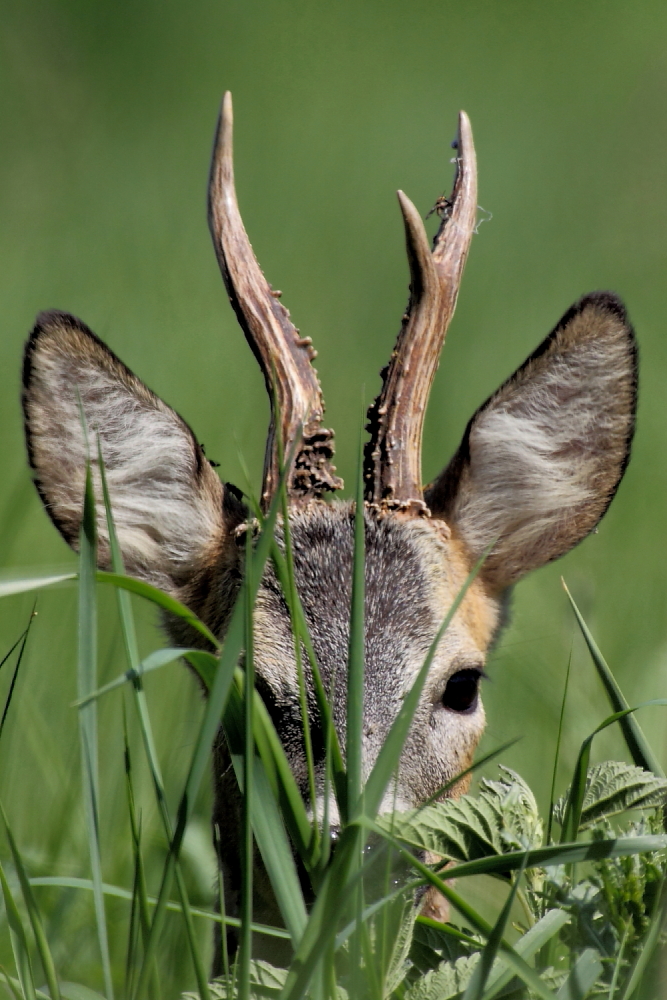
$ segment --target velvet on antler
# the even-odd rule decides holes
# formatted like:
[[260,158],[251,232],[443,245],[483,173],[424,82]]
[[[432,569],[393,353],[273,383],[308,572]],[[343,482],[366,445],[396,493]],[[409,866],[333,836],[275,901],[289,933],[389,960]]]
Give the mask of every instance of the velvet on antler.
[[290,320],[289,313],[278,300],[280,293],[271,289],[255,257],[240,215],[235,190],[233,164],[233,118],[231,94],[227,92],[224,97],[215,138],[209,185],[209,225],[221,271],[230,300],[251,348],[261,367],[271,399],[272,414],[266,449],[261,499],[263,508],[268,508],[280,478],[278,419],[284,456],[292,455],[286,481],[289,500],[292,504],[320,497],[324,491],[338,490],[343,485],[331,463],[333,455],[333,432],[321,426],[324,412],[321,389],[312,361],[316,354],[310,338],[301,336]]
[[366,446],[364,469],[367,501],[375,505],[401,509],[414,514],[426,511],[421,480],[421,445],[425,409],[447,329],[454,312],[461,279],[476,221],[477,195],[476,159],[470,123],[466,113],[460,112],[457,141],[456,174],[451,198],[440,198],[436,206],[442,220],[431,250],[422,220],[414,205],[402,191],[397,192],[404,221],[411,280],[409,302],[390,362],[383,372],[383,388],[368,412],[370,439]]

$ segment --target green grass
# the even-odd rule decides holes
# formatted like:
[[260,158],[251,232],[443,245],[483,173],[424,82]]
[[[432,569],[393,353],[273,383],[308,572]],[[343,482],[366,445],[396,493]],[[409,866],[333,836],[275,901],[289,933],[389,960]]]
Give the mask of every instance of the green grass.
[[[632,464],[600,531],[564,560],[517,587],[511,624],[488,666],[486,750],[523,736],[502,758],[528,780],[546,817],[565,673],[572,648],[571,670],[556,788],[568,785],[582,741],[612,709],[558,580],[562,573],[630,705],[665,695],[667,565],[663,551],[667,440],[662,391],[667,374],[664,307],[667,130],[664,124],[666,10],[659,1],[546,5],[380,0],[353,6],[200,0],[188,5],[140,0],[131,11],[105,0],[87,7],[72,0],[10,0],[4,5],[0,71],[2,258],[0,557],[3,567],[65,575],[77,566],[44,514],[26,469],[18,402],[21,347],[38,309],[55,306],[75,311],[195,426],[225,478],[244,485],[237,441],[258,483],[269,411],[261,378],[224,297],[204,218],[204,192],[213,126],[222,90],[235,91],[238,195],[251,239],[270,281],[281,288],[299,326],[314,338],[330,422],[337,430],[338,464],[352,494],[355,478],[359,384],[372,397],[406,302],[407,274],[394,189],[405,188],[424,213],[450,182],[449,144],[459,106],[471,114],[480,165],[480,201],[493,215],[476,237],[427,417],[423,474],[433,476],[449,458],[473,409],[521,361],[580,292],[608,286],[622,293],[637,328],[642,358],[639,419]],[[0,742],[0,799],[32,876],[89,877],[76,715],[77,587],[68,581],[41,593]],[[177,661],[147,673],[143,681],[167,805],[174,817],[205,709],[194,678]],[[131,888],[135,877],[135,854],[128,819],[121,696],[99,699],[100,840],[105,883]],[[91,891],[39,886],[35,891],[60,975],[102,985]],[[158,891],[167,841],[141,725],[128,691],[128,735],[148,894]],[[181,864],[193,912],[210,907],[216,876],[209,831],[210,792],[204,772],[181,849]],[[98,683],[104,684],[126,670],[114,586],[98,587]],[[179,914],[164,917],[162,974],[176,992],[194,983]],[[33,594],[6,596],[0,606],[0,655],[20,637],[33,609]],[[122,990],[129,903],[106,897],[112,969]],[[144,662],[157,644],[154,605],[128,592],[136,622],[137,662]],[[665,762],[663,708],[643,709],[641,727],[659,762]],[[593,759],[621,758],[626,750],[619,725],[597,735]],[[478,889],[471,879],[469,896],[489,921],[503,904],[495,884]],[[211,922],[195,915],[193,921],[205,968],[209,959]],[[0,696],[8,693],[16,653],[0,671]],[[8,968],[14,958],[6,933],[0,941],[0,962]],[[340,762],[332,745],[332,781],[340,791]]]
[[[87,475],[78,574],[80,760],[91,879],[72,879],[63,873],[34,879],[3,813],[12,866],[0,870],[12,964],[4,972],[8,994],[20,998],[113,996],[115,987],[131,1000],[176,995],[178,988],[167,969],[170,949],[186,957],[199,1000],[221,997],[331,1000],[345,994],[363,1000],[491,1000],[498,996],[553,998],[599,996],[649,1000],[667,931],[662,889],[667,875],[667,836],[663,831],[667,782],[634,715],[642,707],[625,707],[604,719],[583,741],[568,788],[549,808],[546,842],[535,796],[518,775],[505,767],[500,782],[483,779],[477,796],[432,801],[406,815],[377,815],[380,804],[394,773],[436,649],[483,560],[472,571],[449,610],[362,790],[359,777],[342,774],[341,829],[334,849],[325,851],[318,818],[309,817],[272,724],[254,687],[252,622],[255,597],[267,558],[279,553],[273,536],[278,511],[287,507],[282,483],[255,541],[252,527],[247,528],[245,579],[222,648],[210,633],[211,652],[183,650],[209,693],[177,807],[169,807],[152,732],[150,701],[145,696],[143,663],[162,670],[178,651],[158,651],[139,662],[129,593],[135,591],[208,633],[187,608],[125,576],[102,472],[114,574],[97,572],[92,477]],[[205,945],[196,929],[181,853],[219,720],[223,723],[243,800],[243,871],[238,952],[221,980],[207,984]],[[126,713],[122,720],[128,814],[125,837],[133,863],[132,888],[104,886],[101,836],[97,706],[119,694],[121,683],[134,693],[135,713],[166,841],[161,860],[147,876],[141,830],[144,801],[136,798]],[[292,945],[287,968],[253,960],[253,934],[285,935],[283,929],[255,928],[253,921],[253,844],[257,843]],[[73,962],[74,982],[67,982],[52,951],[68,946],[69,927],[56,918],[62,893],[92,889],[93,911],[88,947],[98,953],[94,974]],[[115,682],[97,686],[97,581],[114,585],[129,667]],[[593,738],[619,721],[632,764],[590,765]],[[500,880],[509,891],[491,921],[466,896],[466,880],[477,876]],[[363,679],[364,601],[356,606],[352,590],[348,690]],[[575,603],[571,604],[613,709],[627,702]],[[421,917],[412,897],[420,885],[435,888],[450,902],[452,922],[444,925]],[[296,640],[305,635],[288,544],[274,562],[282,567]],[[359,759],[361,732],[351,741],[359,699],[348,695],[347,761]],[[357,598],[363,594],[364,560],[363,531],[355,531],[354,574]],[[116,895],[131,904],[111,934],[107,918],[108,897]],[[294,858],[299,856],[315,900],[307,912]],[[43,576],[4,582],[6,591],[44,588]],[[329,714],[322,713],[318,738],[329,748],[336,743]],[[19,650],[8,705],[29,633],[29,624],[3,661]],[[620,831],[609,819],[647,811],[649,816]],[[35,890],[49,884],[56,905],[38,901]],[[180,910],[181,926],[167,933],[168,912]],[[439,855],[440,862],[426,866],[414,850]],[[559,844],[550,842],[553,821],[562,829]],[[150,875],[158,876],[156,899],[149,896]],[[667,698],[649,702],[666,707]]]

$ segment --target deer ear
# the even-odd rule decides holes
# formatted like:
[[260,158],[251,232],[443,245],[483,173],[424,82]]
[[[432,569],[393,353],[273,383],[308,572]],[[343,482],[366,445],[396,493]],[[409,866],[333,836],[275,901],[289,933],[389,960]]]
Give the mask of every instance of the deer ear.
[[[70,545],[77,549],[82,512],[86,463],[89,452],[96,486],[100,565],[109,564],[108,533],[100,483],[97,450],[98,435],[105,467],[115,524],[127,571],[167,589],[175,589],[192,573],[203,569],[214,560],[226,534],[222,486],[188,425],[152,392],[77,318],[56,311],[40,314],[25,350],[23,402],[27,443],[37,489],[52,520]],[[80,410],[85,414],[89,441],[85,440]]]
[[458,451],[443,472],[424,494],[433,516],[446,520],[476,559],[496,540],[483,572],[490,586],[503,588],[514,583],[526,573],[566,553],[594,529],[610,504],[627,465],[634,428],[637,386],[637,353],[634,333],[620,299],[604,291],[584,297],[570,309],[532,356],[483,404],[470,421]]

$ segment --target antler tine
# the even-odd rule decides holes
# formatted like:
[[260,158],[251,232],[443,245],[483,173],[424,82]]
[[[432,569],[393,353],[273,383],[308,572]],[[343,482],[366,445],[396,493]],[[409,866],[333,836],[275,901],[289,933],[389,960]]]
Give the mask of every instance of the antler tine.
[[403,509],[414,514],[426,512],[421,481],[421,441],[426,406],[447,329],[454,312],[462,274],[476,222],[477,194],[476,159],[470,123],[466,113],[460,112],[459,119],[455,181],[451,197],[439,199],[437,206],[442,221],[431,250],[421,217],[412,202],[399,190],[398,197],[404,221],[411,280],[410,299],[396,345],[388,365],[383,371],[383,388],[368,412],[370,438],[365,451],[366,498],[370,503]]
[[292,464],[287,476],[288,497],[293,502],[319,497],[324,490],[334,490],[343,486],[330,462],[333,456],[333,431],[321,427],[324,409],[320,385],[311,362],[316,355],[309,338],[302,338],[289,319],[289,312],[281,305],[264,276],[255,257],[240,215],[235,190],[233,164],[233,118],[231,94],[227,92],[224,97],[215,138],[209,185],[209,226],[226,289],[240,324],[263,372],[271,400],[272,412],[267,444],[262,490],[262,506],[267,509],[279,481],[277,420],[279,415],[284,454],[289,455],[295,442]]

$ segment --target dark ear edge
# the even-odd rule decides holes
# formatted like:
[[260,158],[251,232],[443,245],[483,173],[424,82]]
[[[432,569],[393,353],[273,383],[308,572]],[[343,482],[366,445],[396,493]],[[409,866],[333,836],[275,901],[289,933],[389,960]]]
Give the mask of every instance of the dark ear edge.
[[[544,340],[513,374],[508,377],[497,390],[486,399],[469,421],[458,449],[444,470],[425,490],[425,500],[431,511],[433,517],[443,519],[449,523],[456,518],[456,506],[461,483],[471,463],[471,434],[486,412],[523,382],[527,382],[540,359],[557,349],[557,342],[562,335],[583,312],[591,307],[599,314],[604,314],[621,324],[625,333],[629,374],[629,398],[627,429],[624,452],[615,474],[596,507],[596,515],[579,537],[564,549],[553,553],[544,562],[554,561],[594,531],[610,505],[626,470],[631,456],[631,447],[635,431],[638,384],[638,349],[635,332],[623,303],[617,295],[608,291],[597,291],[584,296],[571,306]],[[488,561],[487,575],[497,577],[493,552]]]

